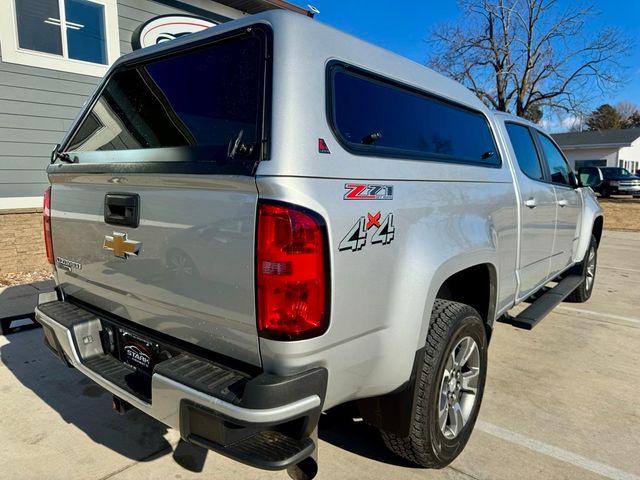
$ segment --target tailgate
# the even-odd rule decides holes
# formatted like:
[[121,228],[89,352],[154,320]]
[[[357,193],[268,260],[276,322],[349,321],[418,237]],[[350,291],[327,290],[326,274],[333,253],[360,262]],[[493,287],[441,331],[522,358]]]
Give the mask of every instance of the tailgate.
[[52,186],[51,204],[53,248],[60,285],[67,295],[136,323],[171,336],[254,365],[260,365],[255,308],[254,277],[254,246],[257,194],[254,172],[257,163],[265,158],[269,141],[265,124],[269,91],[271,32],[267,26],[257,25],[212,36],[197,35],[192,43],[178,41],[127,56],[114,66],[84,109],[54,157],[59,161],[47,169]]
[[[119,175],[117,185],[112,184],[113,175],[52,174],[52,236],[59,282],[65,294],[123,318],[160,332],[251,364],[260,365],[255,315],[254,272],[254,239],[257,193],[253,177],[198,177],[197,182],[189,176],[164,175],[160,178],[143,175]],[[139,224],[138,228],[105,223],[105,198],[127,198],[132,191],[138,196]]]

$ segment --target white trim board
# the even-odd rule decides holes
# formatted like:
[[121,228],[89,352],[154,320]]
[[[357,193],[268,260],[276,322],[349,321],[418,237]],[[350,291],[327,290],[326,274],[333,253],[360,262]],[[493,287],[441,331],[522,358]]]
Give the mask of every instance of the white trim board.
[[3,214],[2,210],[18,209],[27,208],[42,208],[43,204],[43,196],[37,196],[35,197],[12,197],[0,198],[0,214]]

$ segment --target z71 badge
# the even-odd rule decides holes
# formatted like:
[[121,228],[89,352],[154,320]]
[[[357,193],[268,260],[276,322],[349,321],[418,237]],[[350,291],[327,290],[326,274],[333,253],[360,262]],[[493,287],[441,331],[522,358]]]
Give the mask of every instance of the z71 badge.
[[339,251],[351,250],[355,252],[361,250],[366,244],[369,233],[372,230],[371,239],[371,244],[380,244],[385,245],[390,243],[394,240],[395,230],[393,223],[393,213],[389,213],[384,219],[381,219],[381,211],[374,214],[368,212],[366,218],[363,216],[359,218],[339,244]]
[[348,183],[343,187],[349,191],[344,196],[344,200],[393,200],[393,185],[360,184]]

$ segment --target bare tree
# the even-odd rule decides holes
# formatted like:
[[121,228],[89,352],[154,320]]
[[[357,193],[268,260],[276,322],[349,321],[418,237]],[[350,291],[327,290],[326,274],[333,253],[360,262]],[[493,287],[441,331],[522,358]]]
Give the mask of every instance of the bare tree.
[[638,106],[628,101],[621,101],[614,105],[615,110],[623,117],[624,121],[628,119],[633,115],[638,112]]
[[594,32],[587,27],[587,21],[594,13],[592,7],[579,7],[570,1],[566,10],[562,10],[557,0],[459,0],[459,5],[465,16],[461,22],[438,25],[432,32],[431,39],[434,47],[427,62],[429,66],[465,84],[488,106],[500,111],[509,111],[538,121],[544,108],[550,108],[557,112],[584,113],[593,102],[594,92],[605,92],[622,83],[621,73],[624,69],[620,62],[631,47],[631,42],[613,27]]

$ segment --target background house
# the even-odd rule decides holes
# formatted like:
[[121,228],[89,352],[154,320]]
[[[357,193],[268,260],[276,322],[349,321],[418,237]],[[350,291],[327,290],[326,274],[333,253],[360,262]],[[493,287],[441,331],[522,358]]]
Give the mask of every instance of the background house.
[[47,184],[45,169],[49,162],[52,147],[59,142],[87,97],[108,68],[120,55],[131,52],[131,34],[141,23],[162,14],[189,14],[207,18],[216,24],[271,9],[286,9],[309,15],[307,10],[281,0],[0,0],[0,272],[25,271],[44,263],[41,217],[42,196]]
[[633,173],[640,168],[640,127],[631,129],[574,132],[551,135],[561,148],[574,168],[578,168],[586,166],[599,166],[622,167]]

